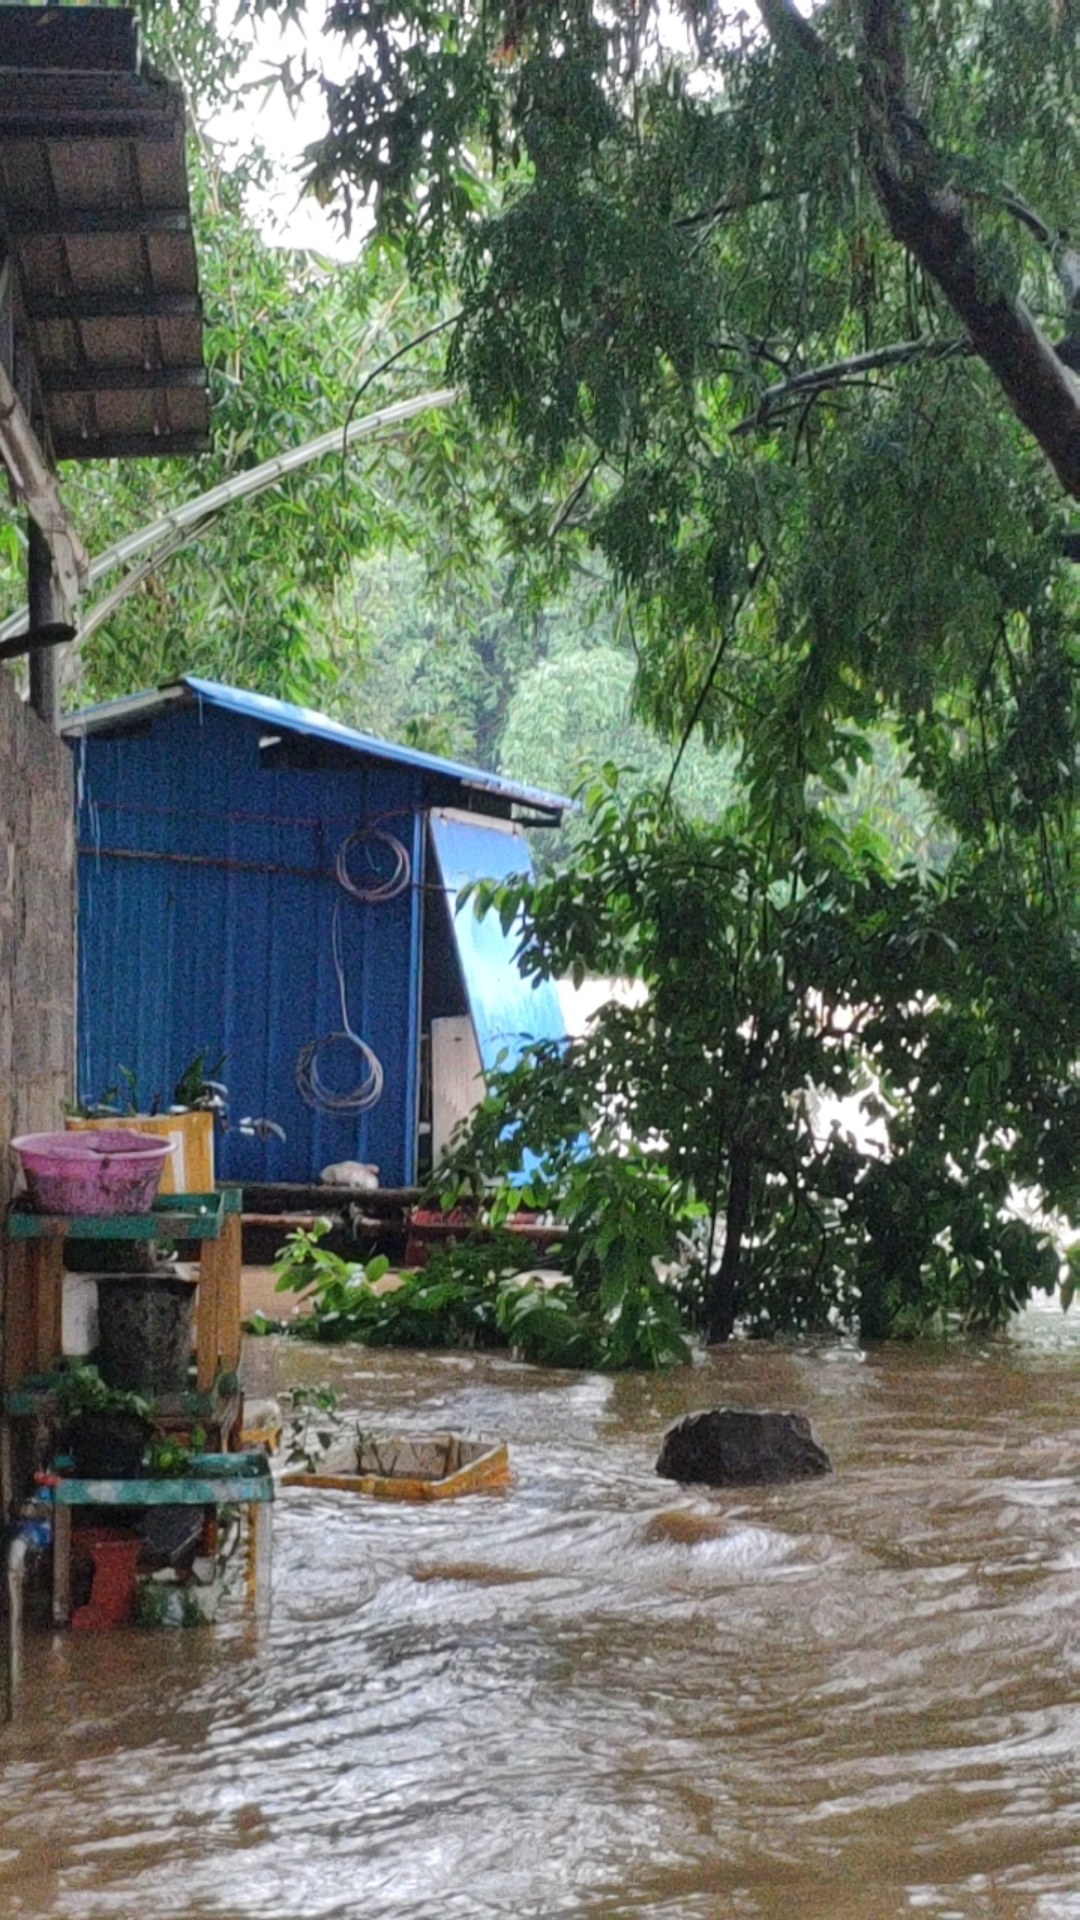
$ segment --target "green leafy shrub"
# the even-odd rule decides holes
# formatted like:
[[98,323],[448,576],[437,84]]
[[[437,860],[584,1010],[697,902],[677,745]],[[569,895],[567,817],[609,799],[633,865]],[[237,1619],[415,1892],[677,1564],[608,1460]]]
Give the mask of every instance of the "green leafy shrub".
[[287,1470],[316,1472],[327,1451],[343,1430],[345,1418],[337,1393],[328,1383],[322,1382],[314,1385],[297,1385],[287,1392],[287,1415],[284,1439],[284,1460]]
[[[487,1094],[444,1172],[448,1191],[511,1193],[528,1165],[528,1197],[567,1223],[563,1259],[580,1299],[599,1303],[607,1364],[623,1364],[624,1346],[671,1356],[681,1316],[714,1340],[745,1334],[821,1333],[854,1326],[869,1338],[1001,1324],[1036,1291],[1054,1291],[1063,1259],[1044,1226],[1016,1216],[1015,1194],[1028,1191],[1070,1220],[1080,1216],[1080,1176],[1072,1143],[1080,1097],[1080,948],[1073,895],[994,847],[955,849],[945,873],[888,869],[872,841],[808,806],[796,845],[746,819],[692,824],[660,793],[622,793],[616,769],[605,769],[584,791],[586,826],[573,865],[548,877],[473,887],[476,907],[519,929],[522,970],[535,977],[634,976],[647,990],[634,1004],[606,1003],[583,1035],[530,1047],[513,1067],[488,1073]],[[700,1258],[668,1287],[656,1275],[697,1221]],[[888,1143],[870,1138],[854,1114],[886,1126]]]
[[64,1361],[57,1374],[54,1389],[59,1412],[66,1422],[86,1414],[128,1414],[147,1421],[152,1417],[150,1403],[144,1396],[133,1390],[113,1387],[104,1380],[96,1364],[89,1360],[70,1358]]
[[[527,1261],[528,1239],[499,1225],[480,1224],[457,1240],[432,1251],[424,1268],[400,1274],[387,1289],[376,1286],[389,1272],[386,1259],[350,1263],[323,1245],[328,1223],[290,1233],[275,1266],[278,1289],[304,1295],[304,1311],[283,1322],[262,1325],[316,1341],[384,1346],[510,1348],[534,1364],[607,1369],[655,1367],[689,1359],[674,1297],[662,1287],[649,1264],[656,1231],[646,1226],[639,1232],[628,1214],[605,1213],[591,1188],[596,1215],[592,1231],[582,1215],[572,1247],[567,1237],[568,1274],[555,1279],[540,1278]],[[503,1216],[513,1201],[505,1194],[495,1196],[494,1212]]]

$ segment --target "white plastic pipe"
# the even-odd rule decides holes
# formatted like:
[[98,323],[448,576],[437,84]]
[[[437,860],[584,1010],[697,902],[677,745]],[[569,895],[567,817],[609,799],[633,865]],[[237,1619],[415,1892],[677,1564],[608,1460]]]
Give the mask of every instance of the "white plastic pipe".
[[8,1608],[7,1672],[6,1677],[7,1721],[14,1720],[22,1667],[23,1604],[26,1562],[30,1543],[22,1533],[17,1532],[9,1541],[6,1553]]

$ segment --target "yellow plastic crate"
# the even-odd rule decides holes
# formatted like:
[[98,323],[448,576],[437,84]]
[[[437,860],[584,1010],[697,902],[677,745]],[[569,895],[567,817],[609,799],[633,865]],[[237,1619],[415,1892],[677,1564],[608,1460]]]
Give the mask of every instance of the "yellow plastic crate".
[[424,1436],[390,1436],[362,1435],[357,1439],[335,1442],[318,1471],[294,1470],[283,1475],[283,1484],[319,1487],[354,1492],[385,1500],[424,1502],[506,1487],[511,1477],[506,1443],[443,1432]]
[[168,1137],[172,1142],[172,1152],[164,1164],[158,1191],[162,1195],[213,1191],[215,1183],[214,1158],[214,1114],[207,1110],[189,1110],[184,1112],[149,1115],[144,1114],[90,1118],[66,1117],[65,1130],[79,1131],[104,1126],[123,1128],[158,1137]]

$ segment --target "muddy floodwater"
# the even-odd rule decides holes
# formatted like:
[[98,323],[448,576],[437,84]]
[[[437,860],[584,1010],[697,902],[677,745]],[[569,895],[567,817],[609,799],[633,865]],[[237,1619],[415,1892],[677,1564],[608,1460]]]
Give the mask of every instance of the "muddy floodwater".
[[[178,1920],[213,1915],[235,1920],[480,1920],[565,1915],[792,1920],[1072,1920],[1080,1900],[1080,1323],[1035,1311],[1008,1337],[956,1347],[733,1348],[662,1379],[544,1374],[489,1356],[326,1351],[278,1342],[262,1356],[279,1378],[330,1379],[370,1426],[449,1426],[507,1438],[515,1479],[509,1491],[419,1509],[367,1502],[346,1494],[285,1488],[275,1508],[275,1594],[270,1622],[256,1629],[237,1606],[217,1628],[30,1635],[20,1720],[0,1735],[0,1920]],[[835,1464],[831,1477],[776,1490],[685,1491],[653,1475],[661,1429],[683,1409],[718,1402],[802,1409]]]

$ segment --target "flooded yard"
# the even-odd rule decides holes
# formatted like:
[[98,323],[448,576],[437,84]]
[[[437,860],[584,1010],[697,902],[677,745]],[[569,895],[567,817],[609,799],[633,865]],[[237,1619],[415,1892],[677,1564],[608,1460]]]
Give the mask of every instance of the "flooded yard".
[[[30,1634],[20,1720],[0,1735],[0,1919],[418,1920],[559,1915],[861,1920],[922,1913],[940,1920],[1080,1920],[1080,1679],[1075,1616],[1080,1580],[1080,1323],[1033,1311],[1010,1336],[964,1346],[733,1347],[667,1377],[580,1377],[521,1368],[501,1357],[317,1349],[276,1341],[257,1356],[278,1382],[330,1380],[369,1426],[450,1427],[506,1437],[515,1479],[507,1492],[415,1508],[309,1489],[283,1488],[275,1510],[274,1609],[262,1628],[236,1609],[215,1629]],[[661,1429],[683,1409],[716,1402],[800,1408],[834,1461],[832,1476],[779,1489],[683,1490],[653,1474]]]

